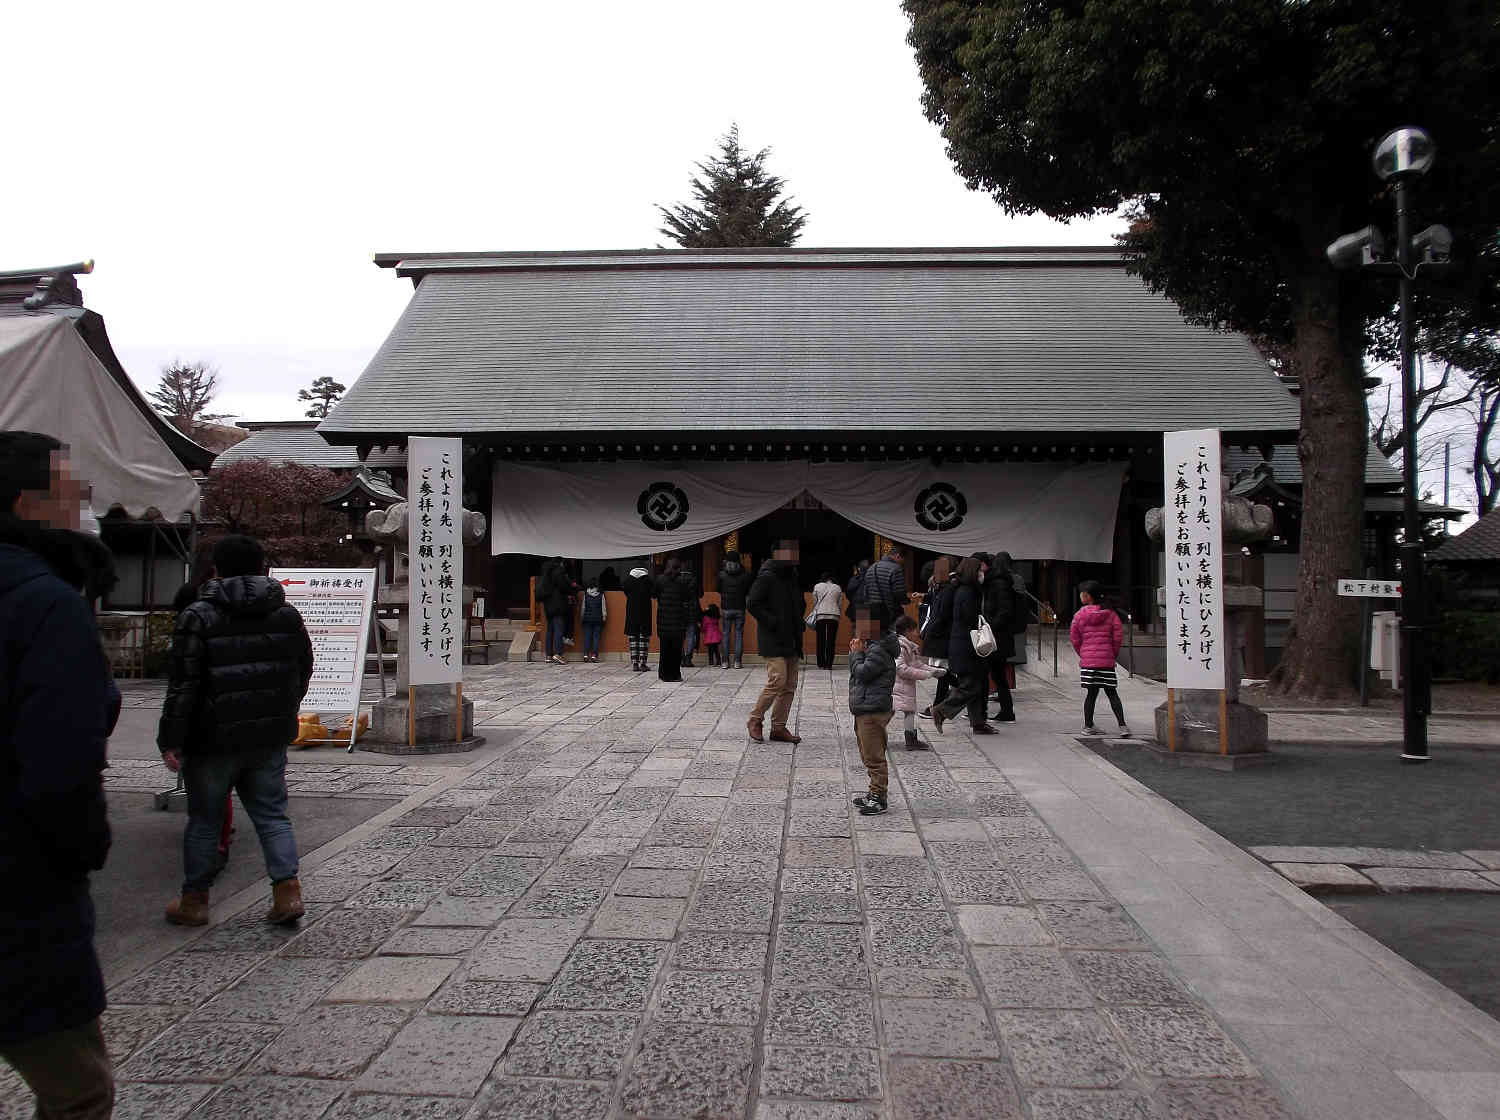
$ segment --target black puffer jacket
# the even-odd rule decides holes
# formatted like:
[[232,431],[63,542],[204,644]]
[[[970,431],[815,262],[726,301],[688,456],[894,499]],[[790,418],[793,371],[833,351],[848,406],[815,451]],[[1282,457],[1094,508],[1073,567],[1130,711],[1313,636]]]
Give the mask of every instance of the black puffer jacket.
[[899,615],[908,596],[903,567],[894,556],[887,556],[872,565],[867,571],[862,585],[860,602],[873,608],[888,625]]
[[168,688],[157,737],[160,751],[176,750],[185,756],[249,752],[286,746],[296,737],[298,709],[312,675],[313,662],[311,643],[299,612],[286,603],[282,587],[268,576],[240,576],[206,582],[197,600],[179,615],[173,637]]
[[769,560],[762,567],[747,597],[747,609],[757,622],[759,653],[764,658],[801,657],[805,622],[805,607],[802,594],[798,586],[796,567],[781,561]]
[[0,905],[0,1046],[90,1022],[105,1006],[103,980],[93,946],[94,916],[86,874],[103,866],[111,841],[101,780],[107,740],[121,705],[88,608],[81,596],[54,573],[35,550],[37,534],[5,514],[0,517],[0,881],[6,885],[6,902]]
[[949,654],[949,643],[952,627],[953,602],[957,583],[951,578],[947,583],[933,591],[930,596],[932,605],[922,637],[922,652],[925,657],[947,660]]
[[679,642],[685,636],[692,611],[697,611],[697,602],[689,584],[678,575],[668,576],[664,574],[656,579],[657,610],[656,625],[662,641],[674,640]]
[[955,674],[980,673],[980,661],[974,650],[970,632],[977,628],[982,605],[981,589],[976,585],[959,583],[954,594],[948,652],[950,667]]
[[574,590],[576,586],[564,566],[553,560],[544,566],[538,578],[535,589],[536,598],[543,606],[546,615],[551,616],[568,614],[569,608],[569,596]]
[[746,597],[752,582],[751,574],[737,561],[730,560],[725,563],[718,575],[718,586],[721,610],[745,610]]
[[991,627],[997,648],[993,656],[1007,658],[1014,654],[1014,625],[1019,609],[1019,598],[1008,573],[990,573],[983,585],[983,612]]
[[652,633],[652,600],[654,596],[654,581],[647,569],[638,567],[632,569],[622,582],[622,589],[626,598],[626,608],[624,624],[625,633],[630,636],[650,637]]

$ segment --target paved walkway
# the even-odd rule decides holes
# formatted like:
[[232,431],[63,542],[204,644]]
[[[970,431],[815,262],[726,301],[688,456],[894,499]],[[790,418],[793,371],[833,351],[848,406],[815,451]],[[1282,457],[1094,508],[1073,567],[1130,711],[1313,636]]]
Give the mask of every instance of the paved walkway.
[[[119,1064],[121,1117],[507,1117],[1008,1118],[1491,1118],[1500,1095],[1500,1027],[1264,867],[1075,743],[1077,693],[1027,679],[1018,699],[1022,722],[975,741],[951,724],[932,753],[895,752],[891,813],[863,819],[848,804],[864,786],[840,673],[809,672],[798,702],[799,747],[747,742],[743,720],[761,674],[700,668],[672,687],[613,665],[472,667],[466,686],[481,725],[526,729],[495,758],[453,770],[304,860],[309,915],[297,932],[263,926],[264,887],[216,901],[216,925],[113,991],[105,1028]],[[0,1072],[0,1117],[27,1116],[26,1093]],[[1146,724],[1146,697],[1131,697],[1130,718]]]

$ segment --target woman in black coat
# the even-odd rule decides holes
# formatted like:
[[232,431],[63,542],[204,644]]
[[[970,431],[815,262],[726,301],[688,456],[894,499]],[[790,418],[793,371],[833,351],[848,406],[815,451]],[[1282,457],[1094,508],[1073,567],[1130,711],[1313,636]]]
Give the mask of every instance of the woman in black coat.
[[656,625],[659,638],[659,679],[666,682],[676,682],[682,680],[680,671],[682,650],[689,619],[689,611],[697,607],[696,601],[681,577],[681,562],[675,557],[669,560],[663,573],[656,581],[657,614]]
[[633,670],[639,672],[647,670],[648,648],[653,629],[652,614],[652,603],[655,592],[654,580],[647,567],[636,566],[631,568],[621,585],[626,601],[624,628],[629,643]]
[[[935,668],[945,670],[939,675],[934,704],[942,703],[950,692],[951,682],[947,673],[953,602],[957,584],[957,559],[946,555],[935,562],[924,605],[929,607],[922,631],[922,653]],[[922,714],[928,718],[932,715],[930,707]]]
[[969,632],[977,627],[983,605],[981,581],[982,561],[970,556],[959,565],[957,586],[953,599],[951,630],[948,651],[950,668],[960,679],[944,702],[932,705],[934,729],[941,732],[943,723],[967,708],[973,734],[996,734],[986,721],[987,662],[974,652]]
[[1008,660],[1014,653],[1014,624],[1020,610],[1019,597],[1014,588],[1011,556],[1005,552],[998,552],[992,558],[983,583],[984,614],[992,630],[997,648],[988,660],[987,672],[992,677],[1000,707],[995,718],[1002,722],[1015,721],[1013,702],[1006,671]]

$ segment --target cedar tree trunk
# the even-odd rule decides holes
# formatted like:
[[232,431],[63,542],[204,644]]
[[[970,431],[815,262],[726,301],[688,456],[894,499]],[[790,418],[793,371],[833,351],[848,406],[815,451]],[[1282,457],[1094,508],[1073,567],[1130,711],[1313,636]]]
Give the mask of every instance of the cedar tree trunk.
[[1362,576],[1361,549],[1365,455],[1369,439],[1361,354],[1363,331],[1356,281],[1348,274],[1334,273],[1319,256],[1300,275],[1293,315],[1293,358],[1300,385],[1301,426],[1298,447],[1304,478],[1298,583],[1294,614],[1283,655],[1271,676],[1274,688],[1309,700],[1348,697],[1356,683],[1359,652],[1359,613],[1355,599],[1337,596],[1337,580]]

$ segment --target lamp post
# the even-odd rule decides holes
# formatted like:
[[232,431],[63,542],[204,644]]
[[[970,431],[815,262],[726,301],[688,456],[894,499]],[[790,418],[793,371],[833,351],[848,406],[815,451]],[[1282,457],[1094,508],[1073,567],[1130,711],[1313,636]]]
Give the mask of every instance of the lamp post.
[[1408,126],[1392,130],[1378,141],[1371,160],[1376,176],[1393,186],[1396,216],[1394,262],[1387,257],[1383,235],[1374,225],[1340,238],[1327,247],[1327,257],[1335,268],[1367,267],[1381,274],[1398,276],[1403,432],[1403,541],[1401,546],[1402,604],[1400,667],[1403,693],[1403,764],[1428,762],[1427,720],[1430,710],[1431,690],[1426,638],[1428,614],[1420,514],[1417,441],[1417,390],[1415,373],[1412,286],[1418,267],[1445,264],[1451,251],[1452,235],[1444,226],[1430,226],[1413,237],[1410,227],[1409,192],[1413,180],[1430,170],[1437,150],[1431,136],[1421,128]]

